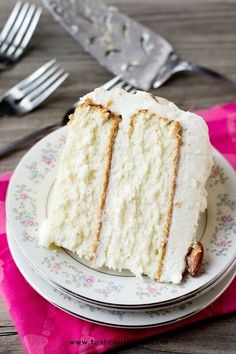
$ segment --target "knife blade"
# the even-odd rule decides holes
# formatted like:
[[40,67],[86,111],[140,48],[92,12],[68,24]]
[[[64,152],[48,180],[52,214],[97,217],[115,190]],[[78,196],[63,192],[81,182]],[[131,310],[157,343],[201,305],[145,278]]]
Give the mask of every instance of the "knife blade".
[[235,89],[236,83],[224,75],[213,70],[190,62],[179,58],[171,44],[161,36],[123,14],[113,6],[109,6],[98,0],[43,0],[45,5],[59,22],[73,37],[76,41],[82,45],[84,49],[95,57],[101,65],[105,67],[111,72],[130,84],[134,87],[147,91],[152,87],[158,88],[177,72],[188,71],[205,74],[221,83],[229,85]]
[[100,64],[116,75],[122,75],[123,80],[140,89],[147,90],[151,87],[157,73],[161,71],[163,66],[173,51],[173,47],[164,38],[120,12],[116,7],[107,5],[100,1],[94,0],[43,0],[45,5],[57,20],[84,49],[97,59]]

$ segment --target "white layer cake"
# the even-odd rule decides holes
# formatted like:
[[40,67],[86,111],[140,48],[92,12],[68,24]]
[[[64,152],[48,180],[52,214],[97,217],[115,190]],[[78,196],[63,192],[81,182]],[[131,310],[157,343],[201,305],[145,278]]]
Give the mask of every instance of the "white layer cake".
[[69,133],[64,151],[61,158],[59,170],[53,193],[51,207],[48,218],[42,224],[39,235],[41,244],[47,247],[53,243],[75,252],[81,257],[86,257],[94,268],[105,266],[115,270],[128,269],[138,276],[144,274],[161,282],[180,283],[185,267],[185,257],[189,248],[196,240],[196,231],[200,213],[206,209],[206,195],[205,184],[209,176],[212,164],[212,154],[207,127],[203,119],[193,113],[181,111],[173,103],[140,91],[132,94],[120,89],[109,91],[100,88],[82,98],[70,121]]

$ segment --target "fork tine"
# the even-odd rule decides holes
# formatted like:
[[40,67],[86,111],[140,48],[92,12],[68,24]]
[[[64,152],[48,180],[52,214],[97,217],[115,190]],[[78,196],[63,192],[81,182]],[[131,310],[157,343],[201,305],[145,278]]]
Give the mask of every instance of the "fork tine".
[[135,93],[137,90],[133,87],[129,87],[131,88],[125,90],[130,93]]
[[20,44],[21,40],[25,33],[29,25],[31,18],[36,7],[35,5],[30,5],[30,7],[29,7],[24,20],[17,33],[13,41],[10,45],[6,52],[7,55],[12,55],[15,51],[17,46]]
[[129,84],[124,82],[122,86],[122,89],[126,90],[128,92],[132,93],[136,92],[136,90],[133,86]]
[[128,92],[132,89],[132,87],[129,83],[123,82],[122,83],[120,86],[120,87]]
[[22,90],[27,86],[29,85],[38,78],[42,75],[52,66],[56,63],[56,59],[54,59],[50,61],[42,66],[38,69],[32,74],[23,80],[15,86],[14,85],[14,89],[17,89]]
[[[36,107],[50,96],[65,80],[69,75],[66,71],[65,73],[58,77],[56,81],[50,86],[48,87],[43,91],[36,97],[35,97],[31,103],[31,109],[37,108]],[[20,104],[25,102],[22,102],[28,98],[24,98],[21,102]]]
[[103,85],[100,87],[106,89],[106,90],[110,90],[115,87],[119,85],[120,83],[121,81],[122,83],[121,75],[117,75],[117,76],[107,82]]
[[12,55],[15,59],[21,55],[26,46],[22,47],[22,43],[24,39],[24,35],[25,37],[29,31],[31,35],[29,39],[27,42],[27,45],[33,33],[31,29],[32,25],[33,25],[34,30],[35,29],[41,14],[41,8],[37,8],[36,5],[32,4],[28,9],[28,10],[22,24],[19,29],[13,41],[8,49],[6,53],[8,55]]
[[36,8],[35,5],[33,5],[36,10],[30,20],[29,26],[25,26],[24,34],[23,32],[21,36],[20,33],[18,38],[16,38],[16,46],[20,46],[16,51],[14,54],[14,58],[17,59],[23,52],[27,46],[30,41],[35,30],[39,21],[42,12],[42,8],[40,7]]
[[107,90],[110,90],[114,88],[119,87],[127,91],[128,92],[136,92],[136,90],[133,86],[128,83],[124,82],[122,79],[122,75],[118,75],[100,87],[103,88]]
[[30,5],[28,3],[24,3],[19,12],[18,13],[13,25],[5,38],[1,48],[1,52],[5,52],[9,47],[22,24],[22,22],[23,22]]
[[22,5],[22,2],[20,1],[18,1],[12,11],[7,21],[0,34],[0,40],[1,42],[4,41],[13,25],[15,20]]
[[26,87],[21,89],[23,96],[24,96],[28,94],[34,90],[38,87],[53,75],[59,68],[57,64],[55,63],[56,64],[52,66],[41,75],[33,81],[26,86]]
[[28,94],[24,97],[31,101],[35,99],[36,97],[40,95],[61,76],[64,72],[64,70],[62,69],[58,69],[53,75],[43,82],[41,84]]

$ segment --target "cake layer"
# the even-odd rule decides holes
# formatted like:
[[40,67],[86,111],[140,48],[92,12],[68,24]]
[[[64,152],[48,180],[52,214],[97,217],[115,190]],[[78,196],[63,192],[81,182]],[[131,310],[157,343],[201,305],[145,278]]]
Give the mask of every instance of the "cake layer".
[[61,158],[58,176],[53,190],[52,203],[49,214],[48,219],[42,223],[40,234],[40,240],[43,245],[47,246],[54,242],[57,246],[62,246],[76,252],[81,257],[91,258],[99,238],[100,228],[101,224],[100,221],[104,206],[106,196],[113,145],[118,128],[120,118],[99,105],[93,104],[88,100],[76,109],[74,116],[71,117],[69,133],[65,149]]
[[164,257],[171,219],[172,208],[181,142],[181,128],[178,122],[168,120],[150,112],[144,110],[136,113],[131,119],[130,124],[119,131],[117,140],[114,147],[113,156],[109,185],[100,237],[100,241],[94,263],[96,267],[105,265],[113,269],[127,268],[137,275],[146,274],[152,278],[159,278],[162,268],[162,261]]

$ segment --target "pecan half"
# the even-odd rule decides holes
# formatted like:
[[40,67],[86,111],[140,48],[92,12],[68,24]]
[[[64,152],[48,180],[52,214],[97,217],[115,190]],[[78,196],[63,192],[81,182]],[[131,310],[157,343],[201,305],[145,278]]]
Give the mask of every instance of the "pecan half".
[[187,270],[190,275],[194,277],[199,273],[202,263],[203,259],[204,251],[202,244],[200,242],[196,242],[193,246],[190,247],[186,256],[185,259],[187,267]]

